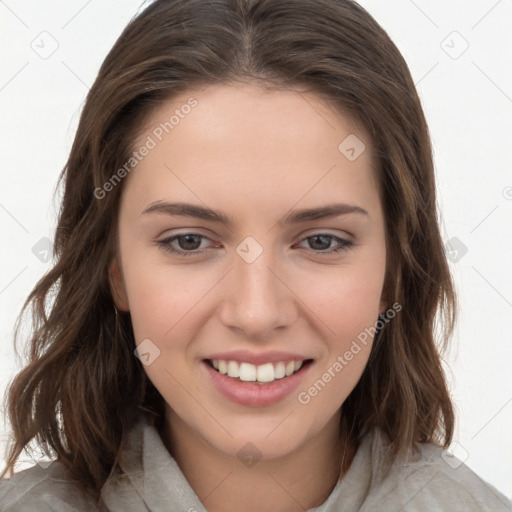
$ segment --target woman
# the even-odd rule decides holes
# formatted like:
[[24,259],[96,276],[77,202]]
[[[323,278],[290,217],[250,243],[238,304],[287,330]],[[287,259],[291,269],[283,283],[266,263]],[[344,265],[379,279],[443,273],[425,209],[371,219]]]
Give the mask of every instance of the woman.
[[[38,284],[27,300],[36,317],[30,364],[13,381],[8,398],[14,438],[7,469],[13,468],[22,450],[34,438],[54,455],[55,462],[15,474],[0,487],[2,510],[171,510],[205,511],[508,510],[508,501],[463,465],[453,464],[444,451],[453,437],[454,415],[435,341],[446,341],[454,322],[455,298],[437,222],[434,177],[428,129],[406,63],[386,34],[360,6],[349,1],[156,0],[129,24],[107,57],[88,96],[66,168],[63,203],[55,238],[56,265]],[[445,322],[444,339],[434,340],[434,319],[439,312]],[[46,316],[47,299],[55,297]]]

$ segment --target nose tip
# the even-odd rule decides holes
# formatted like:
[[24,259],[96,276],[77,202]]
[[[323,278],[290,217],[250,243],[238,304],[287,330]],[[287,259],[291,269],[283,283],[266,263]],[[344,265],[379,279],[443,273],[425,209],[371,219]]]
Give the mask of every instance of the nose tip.
[[264,337],[276,329],[283,328],[292,324],[297,316],[296,308],[293,295],[284,283],[277,271],[270,266],[270,259],[261,254],[258,258],[249,263],[242,257],[238,258],[230,274],[220,312],[220,318],[224,325],[241,330],[249,337]]

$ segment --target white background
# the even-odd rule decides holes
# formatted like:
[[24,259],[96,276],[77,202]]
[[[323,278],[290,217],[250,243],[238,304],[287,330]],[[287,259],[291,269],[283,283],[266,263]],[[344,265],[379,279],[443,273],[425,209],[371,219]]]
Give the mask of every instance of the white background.
[[[512,46],[512,4],[510,0],[453,1],[429,0],[365,0],[360,3],[377,19],[403,53],[419,90],[433,139],[444,240],[458,238],[468,252],[450,265],[458,288],[461,308],[459,322],[447,360],[448,375],[458,416],[454,452],[482,477],[506,495],[512,498],[512,336],[509,322],[512,318],[512,271],[510,266],[512,243],[512,79],[510,53]],[[1,149],[0,154],[1,183],[0,196],[1,254],[0,289],[0,392],[20,367],[12,348],[12,332],[17,313],[33,286],[52,263],[39,260],[31,250],[44,236],[52,240],[59,200],[52,197],[57,178],[68,156],[83,101],[101,63],[130,18],[137,12],[143,0],[4,1],[0,2],[2,60],[0,66]],[[54,53],[42,59],[36,52],[50,51],[55,46]]]

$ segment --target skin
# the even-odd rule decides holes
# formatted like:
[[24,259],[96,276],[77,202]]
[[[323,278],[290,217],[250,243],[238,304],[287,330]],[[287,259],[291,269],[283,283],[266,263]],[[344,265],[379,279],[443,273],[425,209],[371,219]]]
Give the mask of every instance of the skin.
[[[117,308],[130,311],[137,345],[148,338],[161,352],[144,370],[167,402],[166,421],[162,439],[209,512],[260,511],[294,512],[318,506],[328,498],[340,475],[341,459],[350,462],[355,449],[340,442],[340,407],[359,380],[369,357],[371,341],[306,405],[297,400],[298,391],[307,391],[367,327],[374,326],[379,314],[387,309],[383,287],[386,264],[385,226],[375,173],[372,140],[352,119],[336,112],[312,93],[294,91],[267,91],[257,86],[243,84],[190,89],[154,112],[141,131],[137,147],[175,110],[194,97],[199,104],[151,150],[124,181],[119,216],[118,251],[110,266],[112,289]],[[272,406],[248,407],[231,402],[212,387],[201,361],[214,352],[246,349],[254,353],[277,349],[302,354],[314,361],[298,390]],[[157,212],[142,214],[155,201],[185,202],[225,212],[234,222],[230,227],[212,221]],[[368,214],[353,213],[286,226],[277,222],[292,210],[320,207],[329,203],[345,203],[363,208]],[[355,161],[349,161],[338,149],[338,144],[353,132],[367,147]],[[250,264],[235,251],[248,235],[255,239],[264,252]],[[197,254],[184,257],[167,252],[157,242],[185,233],[201,234],[207,238],[175,239],[170,246]],[[245,467],[236,453],[250,441],[263,456],[253,467]],[[324,254],[340,245],[335,238],[306,238],[319,233],[350,240],[353,245],[338,253]]]

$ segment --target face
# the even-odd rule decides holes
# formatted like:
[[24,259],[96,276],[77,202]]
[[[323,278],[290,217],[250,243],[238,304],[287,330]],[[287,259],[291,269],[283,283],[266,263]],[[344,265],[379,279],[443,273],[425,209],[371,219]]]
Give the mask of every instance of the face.
[[371,335],[361,344],[361,333],[369,332],[386,306],[383,296],[386,255],[384,223],[372,153],[372,141],[350,118],[340,115],[312,93],[266,91],[254,85],[223,86],[192,89],[171,100],[152,115],[135,145],[142,158],[124,181],[119,216],[118,253],[111,266],[111,280],[117,308],[130,311],[136,340],[146,373],[167,403],[167,418],[175,429],[185,429],[225,455],[235,455],[249,441],[267,458],[285,456],[324,434],[330,425],[338,425],[340,407],[360,378],[371,350]]

